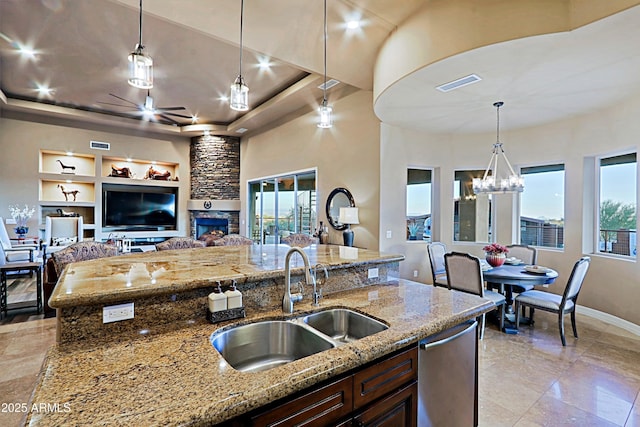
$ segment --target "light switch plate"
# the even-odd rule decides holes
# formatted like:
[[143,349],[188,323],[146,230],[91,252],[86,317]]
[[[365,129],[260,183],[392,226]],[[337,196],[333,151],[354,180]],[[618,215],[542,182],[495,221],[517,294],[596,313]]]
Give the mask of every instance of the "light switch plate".
[[387,230],[386,233],[386,238],[388,239],[392,238],[392,232],[391,230]]
[[103,323],[108,323],[130,319],[134,319],[134,303],[125,303],[116,305],[103,307]]

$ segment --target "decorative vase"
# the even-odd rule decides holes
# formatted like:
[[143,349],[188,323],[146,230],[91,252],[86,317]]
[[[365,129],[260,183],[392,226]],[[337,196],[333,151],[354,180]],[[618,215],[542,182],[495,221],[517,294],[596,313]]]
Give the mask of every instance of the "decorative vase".
[[498,267],[504,264],[504,263],[506,259],[506,254],[504,253],[486,253],[486,259],[487,263],[493,267]]
[[25,226],[18,226],[14,228],[14,232],[15,232],[19,239],[24,239],[26,235],[28,232],[29,228]]

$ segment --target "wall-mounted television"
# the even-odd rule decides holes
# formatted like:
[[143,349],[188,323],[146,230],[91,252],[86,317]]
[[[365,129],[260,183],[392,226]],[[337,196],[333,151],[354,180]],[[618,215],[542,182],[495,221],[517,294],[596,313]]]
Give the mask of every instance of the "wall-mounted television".
[[102,191],[102,204],[103,208],[102,223],[102,228],[124,231],[152,231],[177,230],[177,217],[178,189],[174,187],[156,187],[136,185],[103,184]]

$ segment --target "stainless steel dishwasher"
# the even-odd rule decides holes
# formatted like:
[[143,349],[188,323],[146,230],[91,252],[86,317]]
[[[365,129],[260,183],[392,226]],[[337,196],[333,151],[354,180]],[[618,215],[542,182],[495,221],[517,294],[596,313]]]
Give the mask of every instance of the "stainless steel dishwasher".
[[427,338],[421,341],[418,359],[418,378],[419,388],[418,427],[477,427],[477,354],[478,350],[477,331],[477,321],[473,320],[462,324]]

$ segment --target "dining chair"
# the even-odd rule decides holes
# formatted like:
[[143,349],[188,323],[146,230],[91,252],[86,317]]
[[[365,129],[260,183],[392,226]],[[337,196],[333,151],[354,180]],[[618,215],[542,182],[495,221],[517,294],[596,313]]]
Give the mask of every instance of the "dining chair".
[[520,259],[524,264],[531,265],[535,265],[537,262],[537,252],[536,248],[526,245],[514,244],[512,245],[508,245],[506,246],[509,251],[508,254],[510,257],[514,257]]
[[440,242],[434,242],[427,245],[427,249],[432,275],[432,282],[434,286],[448,287],[447,277],[446,273],[445,260],[444,256],[446,252],[446,245]]
[[533,321],[534,310],[539,309],[558,314],[558,322],[560,335],[563,347],[566,345],[564,330],[564,316],[570,313],[574,337],[578,339],[575,317],[575,311],[578,295],[580,291],[590,263],[590,257],[582,257],[574,266],[562,296],[548,292],[536,290],[527,291],[522,293],[515,298],[516,306],[516,330],[519,326],[520,316],[519,310],[521,306],[526,306],[530,307],[530,317]]
[[4,218],[0,217],[0,245],[2,248],[2,256],[0,260],[0,265],[4,265],[5,263],[18,262],[31,262],[35,260],[38,252],[38,245],[24,244],[26,245],[13,245],[6,229]]
[[205,242],[188,237],[173,237],[163,242],[156,244],[155,247],[157,251],[177,249],[201,248],[206,246]]
[[[504,327],[504,322],[506,301],[505,296],[497,292],[484,289],[484,282],[480,259],[467,253],[452,252],[444,255],[447,282],[449,290],[455,290],[470,293],[491,300],[499,311],[499,323],[501,332]],[[482,340],[484,336],[485,315],[483,314],[481,319],[480,338]]]

